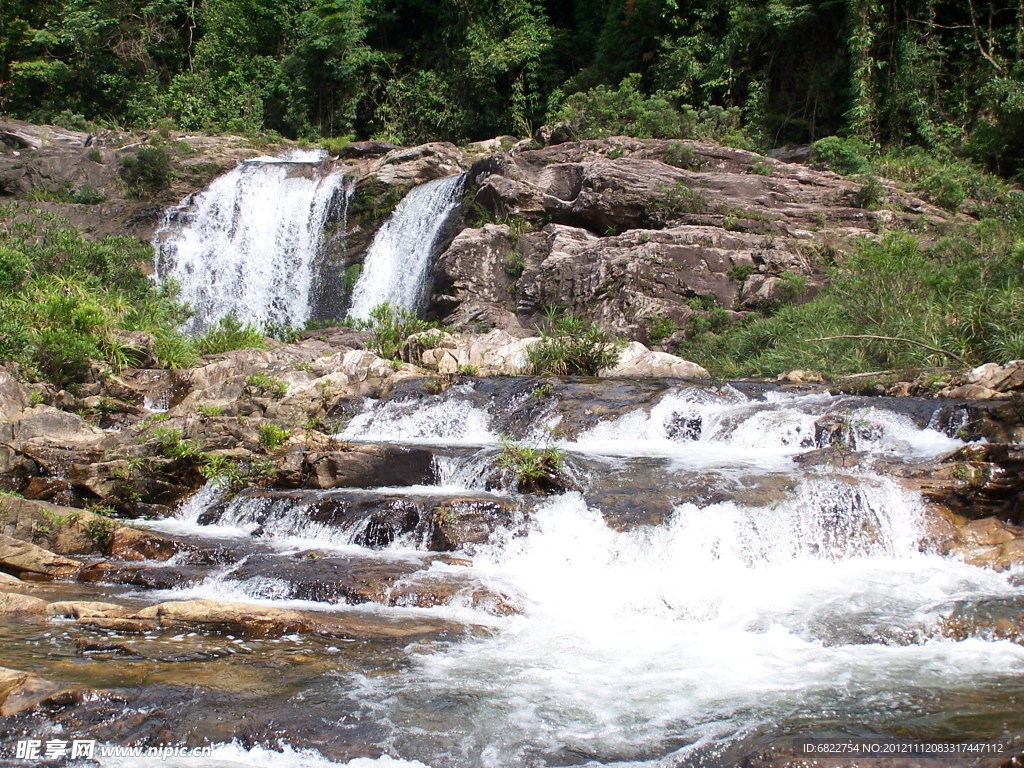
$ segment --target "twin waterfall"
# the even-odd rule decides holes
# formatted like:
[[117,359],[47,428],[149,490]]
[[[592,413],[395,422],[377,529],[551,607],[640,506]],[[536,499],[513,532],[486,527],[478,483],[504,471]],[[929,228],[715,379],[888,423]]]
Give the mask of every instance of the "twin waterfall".
[[334,168],[321,150],[248,160],[169,211],[153,242],[157,251],[157,279],[172,279],[180,285],[180,297],[195,313],[183,330],[202,333],[228,314],[246,324],[300,327],[314,316],[339,320],[351,298],[350,317],[365,318],[373,307],[383,302],[415,310],[421,306],[435,246],[449,215],[456,207],[464,176],[454,176],[424,184],[410,191],[375,237],[351,297],[345,297],[341,281],[331,281],[329,264],[344,254],[344,235],[348,206],[355,184]]

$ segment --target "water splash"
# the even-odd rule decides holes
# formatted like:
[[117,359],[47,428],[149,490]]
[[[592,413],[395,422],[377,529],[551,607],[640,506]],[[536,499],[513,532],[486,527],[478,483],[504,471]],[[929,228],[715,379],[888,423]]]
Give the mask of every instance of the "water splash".
[[351,189],[343,175],[329,169],[323,151],[304,151],[278,158],[264,157],[244,162],[168,212],[153,241],[157,251],[157,275],[160,280],[174,279],[181,285],[181,299],[190,304],[195,313],[184,329],[199,333],[229,314],[245,322],[300,326],[310,315],[320,274],[324,229],[327,222],[343,219]]
[[413,311],[418,309],[424,298],[426,282],[436,245],[450,214],[458,204],[465,177],[460,175],[427,182],[411,190],[395,209],[376,235],[367,253],[362,272],[354,289],[349,317],[366,319],[371,309],[384,302]]

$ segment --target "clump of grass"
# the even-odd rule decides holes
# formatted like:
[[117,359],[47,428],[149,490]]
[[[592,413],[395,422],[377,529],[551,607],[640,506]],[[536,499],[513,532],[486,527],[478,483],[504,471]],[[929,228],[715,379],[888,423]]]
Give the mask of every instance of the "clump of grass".
[[265,347],[265,335],[253,325],[242,323],[231,314],[223,317],[213,326],[195,339],[195,347],[200,354],[218,354],[238,349],[256,348],[261,349]]
[[555,446],[551,445],[542,448],[525,445],[503,437],[501,443],[501,450],[496,459],[496,465],[520,492],[543,492],[565,487],[559,478],[565,467],[565,453]]
[[535,375],[577,375],[596,376],[601,370],[617,363],[625,342],[611,331],[571,313],[548,316],[542,329],[540,341],[529,348],[527,362],[528,372]]
[[[423,320],[417,317],[414,312],[388,303],[383,303],[373,308],[369,314],[369,318],[356,320],[354,324],[356,328],[373,332],[376,336],[370,346],[381,357],[394,361],[400,361],[402,347],[406,339],[411,335],[429,330],[439,331],[436,338],[440,339],[440,324]],[[430,344],[429,337],[422,342],[425,346]]]
[[873,370],[969,365],[1024,357],[1024,226],[988,220],[931,244],[906,233],[891,233],[878,240],[859,241],[850,255],[831,269],[829,285],[812,302],[779,306],[770,317],[754,316],[729,328],[700,330],[679,352],[721,376],[772,375],[791,369],[809,369],[832,375]]
[[260,428],[260,444],[269,451],[277,450],[290,436],[290,432],[276,424],[270,423],[263,423]]

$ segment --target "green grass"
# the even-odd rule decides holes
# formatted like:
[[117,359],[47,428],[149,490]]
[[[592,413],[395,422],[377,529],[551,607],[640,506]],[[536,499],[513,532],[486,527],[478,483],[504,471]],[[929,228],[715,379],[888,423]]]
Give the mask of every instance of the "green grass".
[[931,245],[907,233],[891,233],[878,240],[861,240],[850,255],[831,268],[828,287],[813,301],[776,308],[770,317],[754,316],[729,328],[703,329],[681,347],[678,353],[723,376],[767,376],[793,369],[811,369],[832,375],[857,372],[950,365],[969,365],[1024,357],[1024,229],[985,220]]
[[596,376],[600,370],[616,363],[625,344],[624,340],[617,337],[609,330],[573,314],[551,314],[546,320],[539,342],[528,349],[528,372],[534,375],[579,375]]
[[263,423],[260,428],[260,442],[263,447],[270,451],[277,450],[290,436],[290,432],[275,424],[271,423]]
[[140,363],[143,351],[132,346],[122,334],[126,331],[143,331],[151,336],[157,366],[182,369],[192,365],[199,355],[247,347],[262,347],[265,340],[259,331],[228,317],[204,335],[193,340],[177,330],[190,316],[189,308],[178,301],[178,287],[172,280],[156,285],[141,269],[153,260],[152,246],[136,238],[111,236],[90,240],[62,217],[15,203],[0,207],[0,306],[0,363],[15,365],[22,380],[46,380],[62,388],[85,380],[93,363],[101,363],[116,371]]
[[496,459],[496,466],[509,476],[520,492],[540,492],[565,469],[565,453],[555,446],[534,447],[515,442],[503,436],[501,443],[502,448]]

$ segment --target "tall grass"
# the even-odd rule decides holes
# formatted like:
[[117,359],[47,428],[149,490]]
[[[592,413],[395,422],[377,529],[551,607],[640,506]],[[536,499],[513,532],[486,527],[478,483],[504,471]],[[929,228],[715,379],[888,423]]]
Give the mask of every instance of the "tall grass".
[[991,222],[984,222],[928,246],[917,236],[893,232],[878,240],[860,240],[851,255],[830,269],[830,284],[815,300],[801,305],[786,305],[769,317],[755,316],[722,332],[700,334],[682,346],[679,353],[702,364],[720,375],[774,375],[790,369],[812,369],[830,374],[999,361],[1024,357],[1024,239],[1011,238],[1007,229]]
[[172,368],[192,366],[200,352],[252,345],[252,333],[236,332],[228,339],[202,338],[197,342],[181,334],[177,329],[191,315],[189,308],[178,301],[178,286],[171,281],[156,285],[140,268],[153,259],[152,246],[136,238],[110,236],[91,241],[61,217],[14,204],[0,207],[0,351],[0,363],[17,363],[23,377],[47,380],[61,387],[84,379],[92,362],[103,362],[115,370],[140,364],[144,351],[129,344],[123,331],[143,331],[153,338],[152,352],[158,365]]

